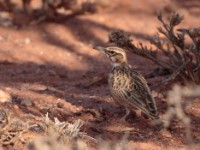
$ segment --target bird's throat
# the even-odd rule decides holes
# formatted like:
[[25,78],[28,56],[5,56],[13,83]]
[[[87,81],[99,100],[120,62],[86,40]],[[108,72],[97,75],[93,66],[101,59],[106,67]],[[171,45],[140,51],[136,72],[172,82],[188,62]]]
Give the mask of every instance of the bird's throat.
[[127,62],[120,63],[118,62],[112,62],[112,66],[114,67],[127,66],[128,66]]

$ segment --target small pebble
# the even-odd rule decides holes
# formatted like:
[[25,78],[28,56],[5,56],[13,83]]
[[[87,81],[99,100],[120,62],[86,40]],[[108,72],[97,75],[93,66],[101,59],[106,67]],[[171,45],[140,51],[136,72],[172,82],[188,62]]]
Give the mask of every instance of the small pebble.
[[154,91],[152,91],[152,95],[153,97],[157,97],[158,96],[158,92]]
[[171,133],[167,130],[166,129],[162,129],[160,132],[162,136],[168,138],[172,138],[172,137]]
[[19,106],[17,105],[13,105],[13,107],[15,110],[19,110]]
[[43,126],[37,125],[35,126],[30,127],[31,132],[32,131],[39,132],[43,132],[45,130],[41,127]]
[[57,105],[58,108],[63,108],[64,107],[64,103],[60,102],[58,102]]
[[23,100],[22,100],[20,104],[28,107],[31,106],[35,105],[34,104],[32,100],[30,99],[25,99]]
[[40,111],[41,113],[46,114],[51,112],[50,108],[42,108]]
[[28,38],[25,38],[24,40],[25,44],[30,44],[31,42],[32,41]]
[[68,74],[65,72],[61,73],[59,73],[59,77],[62,78],[68,78]]
[[10,102],[12,101],[12,98],[10,94],[2,90],[0,90],[0,101],[1,103]]
[[158,96],[159,99],[163,99],[164,98],[163,94],[159,93]]

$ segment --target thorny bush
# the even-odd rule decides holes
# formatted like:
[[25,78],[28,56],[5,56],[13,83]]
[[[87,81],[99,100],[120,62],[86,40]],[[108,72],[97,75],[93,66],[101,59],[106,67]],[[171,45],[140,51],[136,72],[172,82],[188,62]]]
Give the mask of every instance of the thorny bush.
[[[169,23],[164,22],[161,12],[158,16],[158,20],[162,23],[162,27],[158,28],[159,33],[164,36],[164,39],[159,36],[159,34],[153,38],[149,38],[150,42],[157,48],[153,50],[151,46],[149,49],[146,45],[145,47],[140,41],[139,46],[137,46],[132,43],[132,39],[130,35],[124,31],[119,29],[111,31],[109,35],[109,41],[119,46],[127,49],[136,54],[151,60],[152,61],[163,68],[168,70],[172,74],[158,85],[160,85],[169,81],[173,79],[178,76],[185,82],[191,82],[196,84],[200,84],[200,28],[184,29],[175,29],[175,27],[181,23],[184,17],[175,12],[171,16]],[[162,52],[167,59],[158,58],[157,53],[158,50]],[[189,37],[191,41],[189,44],[186,40],[186,37]]]

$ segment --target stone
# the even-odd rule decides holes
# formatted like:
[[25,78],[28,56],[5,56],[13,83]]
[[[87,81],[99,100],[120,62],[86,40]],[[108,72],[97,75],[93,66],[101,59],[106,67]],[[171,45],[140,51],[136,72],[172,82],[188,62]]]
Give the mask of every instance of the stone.
[[58,108],[63,108],[64,106],[65,105],[61,102],[58,102],[57,105]]
[[28,107],[31,106],[35,105],[34,104],[32,100],[30,99],[25,99],[20,101],[22,102],[20,104]]
[[12,98],[10,94],[2,90],[0,90],[0,101],[1,103],[10,102],[12,101]]
[[25,38],[24,40],[25,44],[30,44],[31,42],[32,41],[28,38]]

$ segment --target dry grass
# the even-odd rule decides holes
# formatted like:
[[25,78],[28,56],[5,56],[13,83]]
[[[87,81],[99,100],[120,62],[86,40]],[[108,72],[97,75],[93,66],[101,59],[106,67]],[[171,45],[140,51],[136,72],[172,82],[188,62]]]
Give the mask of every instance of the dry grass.
[[64,143],[68,141],[80,138],[95,141],[93,142],[97,141],[93,138],[89,136],[84,132],[82,132],[80,131],[82,126],[84,125],[84,122],[81,120],[77,120],[73,123],[65,122],[60,122],[56,117],[53,121],[49,119],[48,115],[47,113],[45,117],[44,118],[44,122],[43,120],[42,126],[44,130],[44,132],[48,135],[52,135],[50,134],[54,133],[52,134],[57,133],[59,139]]
[[[131,141],[128,140],[128,133],[123,138],[118,141],[107,141],[100,139],[95,139],[89,136],[84,132],[82,132],[82,127],[84,126],[84,122],[80,120],[76,120],[76,121],[72,123],[66,122],[61,122],[55,117],[53,121],[49,117],[47,113],[43,118],[39,125],[43,130],[43,137],[38,139],[33,138],[28,147],[29,150],[58,150],[56,149],[63,150],[84,150],[93,148],[99,150],[125,150],[134,149],[127,144]],[[200,97],[200,86],[187,86],[183,87],[178,85],[175,85],[172,90],[168,92],[167,100],[168,104],[168,108],[166,112],[163,117],[165,127],[169,127],[172,120],[176,117],[181,120],[185,128],[185,136],[188,143],[189,149],[193,149],[193,142],[190,129],[190,118],[186,115],[185,111],[185,107],[189,105],[191,101],[195,100]],[[3,146],[12,144],[22,140],[22,134],[25,132],[29,132],[30,126],[26,123],[22,122],[19,118],[10,117],[9,113],[1,109],[1,116],[0,116],[2,128],[0,131],[0,141]]]
[[29,146],[29,149],[32,150],[57,150],[57,149],[61,150],[68,149],[66,150],[78,149],[82,150],[83,149],[87,149],[88,145],[87,144],[88,141],[93,143],[97,141],[96,140],[85,133],[80,131],[82,126],[84,125],[84,122],[80,120],[77,120],[73,123],[65,122],[61,122],[56,118],[55,117],[53,122],[49,117],[47,113],[46,115],[43,119],[42,123],[40,124],[44,131],[45,135],[46,136],[41,139],[37,140],[37,139],[32,142]]
[[185,129],[185,135],[187,143],[188,143],[189,149],[193,149],[193,142],[191,134],[190,118],[186,115],[185,111],[185,107],[189,105],[192,101],[196,100],[200,101],[200,86],[187,86],[183,87],[178,85],[175,85],[172,90],[168,92],[167,100],[168,104],[168,108],[166,112],[163,117],[165,127],[169,127],[170,123],[174,117],[178,118],[183,124]]
[[11,116],[10,113],[7,112],[3,110],[0,110],[1,127],[0,134],[0,145],[4,145],[3,146],[7,145],[14,144],[18,141],[23,140],[22,138],[22,134],[28,130],[29,125],[18,118],[16,117]]
[[29,146],[29,150],[80,150],[86,150],[90,148],[91,148],[90,143],[93,145],[96,144],[95,149],[102,150],[110,150],[108,149],[117,150],[127,150],[131,149],[128,147],[126,143],[128,142],[128,135],[124,136],[121,140],[113,142],[113,141],[108,142],[101,139],[97,141],[97,140],[89,136],[85,133],[80,131],[82,126],[84,125],[84,121],[78,120],[73,123],[64,122],[60,122],[56,117],[54,121],[50,120],[47,114],[44,118],[42,123],[41,125],[43,128],[46,135],[43,138],[34,140],[33,141]]

